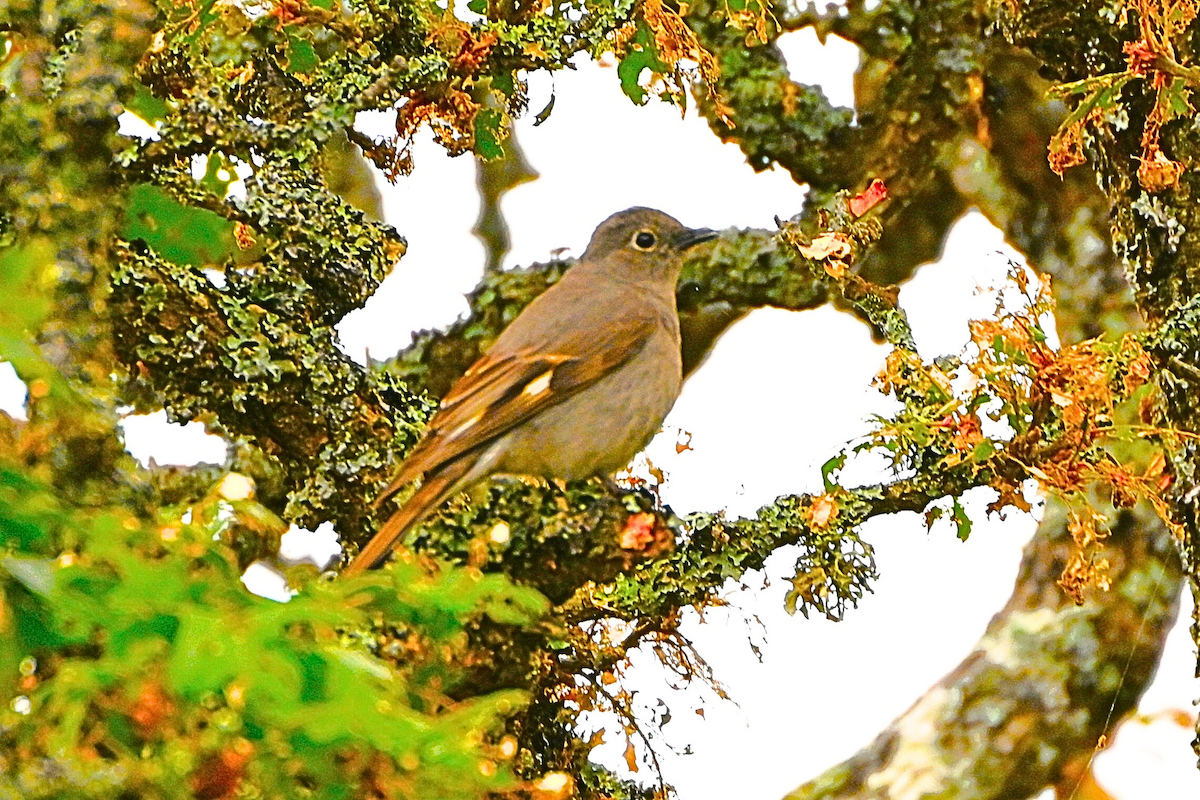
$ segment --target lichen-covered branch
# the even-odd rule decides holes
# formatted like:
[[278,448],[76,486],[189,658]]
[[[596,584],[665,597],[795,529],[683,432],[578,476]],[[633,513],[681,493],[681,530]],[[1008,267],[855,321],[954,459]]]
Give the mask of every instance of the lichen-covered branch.
[[1177,613],[1181,572],[1177,550],[1168,531],[1148,508],[1119,513],[1108,542],[1108,554],[1115,563],[1109,592],[1079,607],[1052,586],[1072,546],[1064,507],[1052,504],[1024,555],[1012,597],[969,656],[859,753],[787,794],[788,800],[889,800],[932,796],[969,800],[1034,797],[1047,786],[1058,787],[1060,797],[1071,797],[1103,736],[1110,736],[1114,725],[1133,709],[1155,671],[1160,650]]
[[28,422],[19,426],[18,451],[36,475],[67,497],[86,503],[111,499],[115,485],[132,502],[139,502],[140,478],[115,429],[117,401],[109,378],[115,367],[105,312],[106,267],[111,255],[111,238],[121,225],[124,207],[111,166],[120,144],[112,109],[130,94],[129,74],[153,36],[154,10],[144,1],[119,3],[63,2],[48,8],[33,2],[9,2],[0,9],[0,257],[2,278],[0,324],[11,329],[27,328],[30,337],[23,341],[11,333],[2,348],[30,388]]
[[[871,177],[885,180],[895,201],[884,213],[885,235],[860,266],[863,275],[879,283],[902,284],[920,264],[937,256],[950,225],[973,205],[990,218],[1037,268],[1056,276],[1060,331],[1069,342],[1132,325],[1130,299],[1118,264],[1108,246],[1105,203],[1086,170],[1055,176],[1045,161],[1045,144],[1065,114],[1060,103],[1046,96],[1048,82],[1037,73],[1037,62],[1000,39],[979,34],[987,23],[970,3],[943,2],[917,7],[908,2],[850,3],[831,14],[816,13],[811,5],[777,3],[774,10],[780,26],[768,26],[768,43],[748,42],[745,32],[728,27],[709,4],[689,5],[689,22],[723,63],[720,93],[738,127],[730,128],[703,101],[715,133],[740,145],[756,169],[778,162],[822,198],[842,188],[860,188]],[[859,125],[850,127],[842,111],[830,108],[818,89],[793,83],[773,39],[781,33],[811,26],[821,35],[837,34],[860,46],[863,60],[855,81]]]
[[202,419],[234,436],[251,440],[283,469],[289,491],[289,516],[299,524],[313,526],[332,518],[344,532],[370,530],[369,508],[361,501],[388,473],[392,448],[408,448],[415,442],[428,407],[387,375],[365,372],[337,349],[332,328],[310,323],[303,326],[280,311],[280,307],[234,282],[221,291],[199,269],[168,263],[143,246],[131,244],[123,247],[119,269],[114,271],[114,338],[118,352],[132,369],[139,384],[163,402],[176,420]]
[[[1165,15],[1166,4],[1142,3],[1132,5],[1129,14],[1113,20],[1102,3],[1068,4],[1039,0],[1014,5],[998,4],[992,9],[1007,39],[1038,57],[1045,70],[1066,84],[1090,86],[1079,81],[1107,81],[1106,76],[1148,77],[1144,80],[1128,80],[1103,113],[1063,124],[1064,150],[1078,145],[1077,157],[1089,157],[1111,208],[1113,245],[1132,285],[1139,310],[1153,328],[1159,380],[1164,402],[1157,411],[1168,423],[1186,431],[1200,430],[1200,407],[1196,376],[1200,374],[1200,321],[1195,312],[1200,229],[1197,224],[1195,198],[1200,185],[1196,170],[1174,166],[1199,163],[1200,137],[1190,118],[1164,117],[1162,92],[1172,88],[1189,93],[1187,86],[1156,78],[1152,58],[1143,58],[1164,43],[1186,62],[1193,58],[1194,32],[1187,31],[1194,18],[1185,3],[1178,18]],[[1200,527],[1200,450],[1192,437],[1185,437],[1171,454],[1174,471],[1174,517],[1188,531],[1181,547],[1193,594],[1200,599],[1200,570],[1196,537]],[[1200,614],[1197,610],[1192,627],[1193,641],[1200,641]],[[1069,45],[1082,37],[1092,44],[1085,50]],[[1109,124],[1114,115],[1125,115],[1120,124]],[[1105,102],[1098,94],[1082,102]],[[1200,752],[1200,735],[1194,744]]]
[[797,598],[793,604],[807,615],[811,609],[837,620],[869,590],[869,581],[875,577],[872,548],[857,537],[857,528],[873,517],[905,511],[924,511],[934,500],[989,483],[998,470],[1013,472],[1015,466],[998,457],[993,468],[972,466],[881,484],[837,491],[836,513],[830,520],[819,520],[815,513],[824,495],[784,496],[759,510],[755,517],[727,521],[721,515],[701,514],[690,518],[685,540],[672,555],[641,565],[604,585],[587,585],[562,608],[565,619],[575,621],[597,618],[635,619],[660,615],[707,601],[728,581],[740,579],[747,571],[761,568],[767,557],[782,545],[801,544],[805,552],[797,559]]

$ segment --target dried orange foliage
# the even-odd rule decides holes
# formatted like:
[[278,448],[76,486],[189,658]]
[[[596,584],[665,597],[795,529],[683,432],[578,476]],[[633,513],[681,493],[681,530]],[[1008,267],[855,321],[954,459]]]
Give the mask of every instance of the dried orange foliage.
[[1048,276],[1031,280],[1024,270],[1016,267],[1011,276],[1022,297],[1024,306],[1014,311],[998,306],[996,318],[971,322],[971,347],[954,366],[926,364],[913,352],[895,349],[877,379],[877,387],[905,401],[905,410],[883,422],[865,448],[881,448],[891,452],[897,468],[928,467],[931,453],[940,459],[933,469],[966,469],[997,491],[999,497],[988,506],[990,514],[1011,507],[1029,511],[1023,485],[1030,478],[1068,504],[1075,549],[1059,583],[1077,603],[1088,586],[1107,589],[1106,562],[1100,555],[1107,519],[1089,505],[1089,498],[1099,492],[1120,509],[1147,500],[1177,535],[1183,530],[1172,520],[1163,494],[1172,482],[1163,455],[1157,451],[1144,468],[1118,459],[1116,453],[1128,453],[1136,443],[1152,440],[1172,446],[1183,433],[1139,424],[1119,424],[1127,402],[1150,378],[1153,363],[1137,338],[1129,335],[1115,342],[1091,340],[1058,350],[1049,344],[1039,321],[1052,311]]
[[1193,87],[1176,60],[1173,42],[1185,33],[1200,11],[1196,0],[1130,0],[1122,8],[1117,24],[1123,25],[1130,11],[1136,15],[1139,25],[1139,38],[1123,45],[1128,67],[1121,73],[1111,73],[1056,87],[1051,93],[1059,97],[1080,96],[1079,103],[1052,138],[1049,147],[1049,164],[1057,174],[1084,162],[1084,138],[1088,129],[1118,118],[1120,93],[1132,79],[1146,79],[1156,98],[1143,126],[1138,175],[1141,186],[1148,192],[1159,192],[1175,186],[1185,167],[1165,154],[1160,145],[1161,129],[1171,120],[1192,118],[1193,109],[1189,100]]
[[1188,99],[1190,89],[1185,78],[1170,75],[1158,68],[1162,63],[1176,61],[1172,41],[1184,32],[1198,14],[1195,0],[1177,0],[1173,2],[1156,2],[1152,0],[1134,0],[1131,7],[1137,12],[1141,38],[1124,46],[1130,73],[1148,80],[1155,91],[1155,103],[1146,120],[1141,141],[1142,151],[1138,173],[1140,183],[1147,191],[1156,192],[1175,186],[1185,166],[1166,156],[1159,143],[1162,126],[1173,119],[1190,117],[1193,111]]
[[619,546],[625,550],[647,553],[653,555],[668,549],[673,540],[672,532],[655,513],[644,512],[628,517],[620,535]]
[[[475,145],[475,118],[483,107],[465,88],[470,86],[474,76],[485,68],[486,62],[499,38],[494,31],[478,32],[453,14],[452,5],[438,18],[427,37],[427,42],[448,56],[451,78],[433,94],[413,93],[398,109],[394,136],[375,149],[369,148],[366,153],[382,170],[390,182],[412,172],[413,166],[411,151],[414,138],[422,126],[428,125],[439,143],[453,156],[465,152]],[[519,104],[523,97],[519,93],[514,101]]]
[[158,679],[150,679],[141,685],[127,711],[128,716],[144,739],[151,740],[165,733],[165,724],[175,716],[176,708],[167,690]]
[[1048,146],[1048,162],[1051,169],[1061,177],[1065,170],[1085,163],[1084,144],[1088,129],[1103,125],[1111,116],[1115,118],[1121,90],[1132,76],[1121,73],[1090,78],[1079,82],[1054,87],[1049,94],[1063,99],[1075,95],[1083,95],[1076,107],[1067,117],[1051,139]]
[[1086,588],[1093,587],[1101,591],[1107,591],[1111,583],[1108,574],[1109,562],[1100,555],[1103,541],[1108,535],[1102,526],[1108,519],[1089,506],[1081,510],[1073,509],[1069,512],[1068,525],[1075,546],[1057,582],[1060,587],[1079,605],[1083,605]]
[[234,238],[239,249],[246,250],[250,249],[255,246],[256,242],[252,228],[243,222],[238,221],[234,227]]
[[726,0],[725,4],[726,16],[730,25],[745,31],[747,46],[753,46],[757,44],[766,44],[769,40],[769,31],[770,23],[775,21],[768,4],[757,0],[735,0],[731,2]]
[[821,529],[826,527],[833,518],[837,516],[838,507],[833,494],[825,493],[814,499],[807,512],[808,522],[815,529]]
[[[657,56],[671,72],[662,76],[669,92],[682,95],[685,75],[689,73],[696,75],[705,85],[708,99],[713,103],[717,115],[726,125],[733,127],[730,110],[721,100],[717,93],[720,70],[715,57],[701,45],[696,35],[688,26],[679,12],[664,4],[662,0],[642,0],[641,16],[652,35]],[[613,48],[619,57],[625,53],[637,31],[637,26],[631,23],[617,32]],[[695,63],[692,68],[688,62]]]
[[908,325],[898,307],[899,287],[876,284],[862,277],[852,268],[858,251],[876,241],[882,234],[882,224],[868,215],[888,198],[888,189],[880,179],[872,179],[868,186],[858,195],[844,194],[834,210],[822,211],[821,227],[826,229],[814,236],[794,221],[780,222],[779,240],[809,262],[817,277],[826,276],[859,316],[875,328],[876,332],[894,342],[909,340]]
[[1185,32],[1196,17],[1199,10],[1194,0],[1129,0],[1128,4],[1122,7],[1118,24],[1123,24],[1130,10],[1138,16],[1140,38],[1138,42],[1127,43],[1124,49],[1129,58],[1130,69],[1140,76],[1155,68],[1155,60],[1160,55],[1175,60],[1173,41]]
[[[675,612],[667,616],[628,621],[600,618],[571,629],[568,634],[575,652],[588,653],[595,662],[608,665],[598,673],[577,675],[575,684],[560,684],[551,691],[554,699],[576,705],[580,710],[607,712],[617,715],[620,725],[618,732],[624,736],[626,765],[633,772],[639,771],[639,750],[656,770],[660,783],[659,792],[653,796],[666,799],[667,793],[652,741],[658,729],[671,720],[671,711],[662,701],[648,714],[636,705],[636,692],[624,686],[625,671],[630,667],[629,656],[636,647],[640,653],[653,655],[678,688],[698,685],[722,700],[730,699],[727,691],[716,679],[711,668],[687,637],[678,630],[683,614]],[[585,745],[588,750],[606,742],[607,729],[601,729],[592,735]],[[719,600],[709,605],[723,605]],[[705,609],[697,607],[702,616]]]
[[714,86],[719,77],[720,71],[714,56],[704,48],[678,12],[668,7],[660,0],[642,0],[642,16],[654,34],[655,44],[661,58],[672,66],[685,58],[697,62],[699,75],[710,87]]
[[193,796],[201,800],[214,800],[218,798],[231,797],[238,788],[255,751],[254,745],[247,739],[239,737],[204,759],[196,770],[191,782]]
[[412,171],[411,148],[415,134],[423,125],[428,124],[438,142],[452,154],[458,154],[469,149],[473,140],[472,123],[481,106],[472,99],[471,95],[460,89],[451,87],[438,97],[426,97],[419,94],[412,97],[398,110],[396,122],[396,140],[400,145],[393,168],[385,171],[386,177],[391,181]]

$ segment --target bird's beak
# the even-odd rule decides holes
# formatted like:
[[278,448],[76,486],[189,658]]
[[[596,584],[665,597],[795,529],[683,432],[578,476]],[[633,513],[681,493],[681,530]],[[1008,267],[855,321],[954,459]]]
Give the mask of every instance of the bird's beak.
[[674,245],[678,250],[682,251],[696,245],[716,238],[719,234],[718,232],[707,228],[700,229],[690,229],[686,230],[677,236],[674,241]]

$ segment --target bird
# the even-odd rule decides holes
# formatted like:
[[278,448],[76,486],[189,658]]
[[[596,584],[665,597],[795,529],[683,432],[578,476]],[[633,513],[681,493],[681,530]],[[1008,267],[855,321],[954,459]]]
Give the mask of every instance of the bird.
[[634,207],[611,215],[597,227],[581,257],[558,282],[531,302],[443,397],[424,434],[374,504],[377,508],[418,477],[423,479],[415,493],[393,513],[341,573],[350,576],[381,565],[405,534],[447,499],[496,473],[569,481],[615,473],[648,444],[675,403],[682,386],[681,346],[675,289],[686,251],[719,235],[708,228],[691,229],[655,208]]

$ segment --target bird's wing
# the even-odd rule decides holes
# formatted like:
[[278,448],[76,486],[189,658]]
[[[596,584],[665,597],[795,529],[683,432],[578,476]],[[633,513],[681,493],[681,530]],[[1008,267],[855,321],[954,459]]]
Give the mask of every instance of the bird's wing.
[[469,451],[481,447],[544,410],[585,389],[637,354],[657,329],[659,321],[651,315],[615,319],[594,335],[566,336],[552,352],[530,348],[510,353],[483,356],[457,381],[443,399],[422,440],[406,459],[391,484],[375,501],[377,505],[415,478]]

